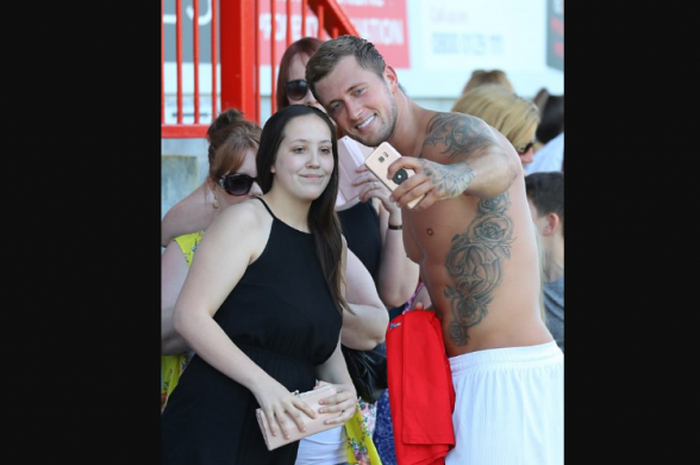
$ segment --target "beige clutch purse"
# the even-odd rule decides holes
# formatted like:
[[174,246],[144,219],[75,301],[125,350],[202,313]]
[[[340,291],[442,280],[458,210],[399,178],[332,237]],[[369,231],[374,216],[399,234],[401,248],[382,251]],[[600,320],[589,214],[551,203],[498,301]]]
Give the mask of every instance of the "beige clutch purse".
[[290,424],[289,438],[285,439],[278,427],[276,436],[272,436],[270,432],[266,417],[260,407],[256,411],[256,416],[267,447],[270,451],[308,436],[333,428],[340,426],[339,424],[325,424],[324,421],[331,417],[337,416],[338,412],[318,414],[318,410],[320,406],[319,400],[329,397],[336,394],[335,388],[329,384],[314,390],[305,392],[297,395],[306,402],[313,411],[317,413],[317,417],[313,419],[303,414],[306,431],[301,433],[289,414],[285,413],[288,417]]

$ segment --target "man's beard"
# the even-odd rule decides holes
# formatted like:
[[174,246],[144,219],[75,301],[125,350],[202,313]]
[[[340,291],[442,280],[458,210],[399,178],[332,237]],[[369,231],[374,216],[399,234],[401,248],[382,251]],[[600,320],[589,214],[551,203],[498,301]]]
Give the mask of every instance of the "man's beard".
[[387,123],[383,126],[378,134],[367,135],[367,139],[363,140],[357,139],[364,145],[370,147],[376,147],[389,138],[392,134],[396,125],[397,115],[397,109],[395,101],[392,95],[389,93],[390,108],[391,106],[390,120],[383,122]]

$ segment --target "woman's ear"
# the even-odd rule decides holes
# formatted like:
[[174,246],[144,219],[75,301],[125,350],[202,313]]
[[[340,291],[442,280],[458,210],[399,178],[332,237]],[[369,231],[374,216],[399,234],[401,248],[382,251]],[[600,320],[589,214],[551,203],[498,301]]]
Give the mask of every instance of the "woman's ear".
[[[210,190],[211,194],[211,206],[215,209],[219,209],[219,202],[217,198],[217,193],[216,189],[217,185],[209,176],[205,180],[205,193]],[[205,196],[206,199],[206,193]]]

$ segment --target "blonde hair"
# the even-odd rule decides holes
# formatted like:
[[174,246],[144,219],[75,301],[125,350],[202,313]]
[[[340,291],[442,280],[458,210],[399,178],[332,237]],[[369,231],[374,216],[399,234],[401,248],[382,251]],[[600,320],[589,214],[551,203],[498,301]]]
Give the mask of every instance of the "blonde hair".
[[479,69],[474,71],[463,89],[462,94],[463,94],[479,86],[490,84],[498,84],[507,87],[508,89],[515,90],[504,71],[496,69],[489,71]]
[[538,109],[532,101],[522,98],[509,88],[495,84],[487,84],[473,89],[462,95],[453,106],[451,111],[472,115],[480,118],[503,134],[517,150],[533,141],[540,118]]

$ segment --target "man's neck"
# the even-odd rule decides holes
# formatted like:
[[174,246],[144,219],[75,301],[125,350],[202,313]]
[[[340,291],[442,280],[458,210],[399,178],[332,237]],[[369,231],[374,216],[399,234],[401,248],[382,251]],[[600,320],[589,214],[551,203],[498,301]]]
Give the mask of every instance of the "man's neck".
[[547,243],[543,244],[545,249],[544,272],[546,282],[553,282],[558,280],[564,276],[564,240],[559,236],[548,238]]
[[404,156],[410,156],[417,157],[420,155],[423,141],[425,139],[427,123],[435,112],[424,109],[402,93],[397,93],[395,101],[397,106],[397,117],[394,129],[387,141]]

